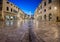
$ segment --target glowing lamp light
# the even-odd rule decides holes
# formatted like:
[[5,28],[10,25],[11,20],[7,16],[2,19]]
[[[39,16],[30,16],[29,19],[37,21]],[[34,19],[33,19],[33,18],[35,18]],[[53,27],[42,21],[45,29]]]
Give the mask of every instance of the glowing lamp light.
[[11,18],[13,18],[12,16]]
[[55,10],[57,10],[57,7],[54,7]]

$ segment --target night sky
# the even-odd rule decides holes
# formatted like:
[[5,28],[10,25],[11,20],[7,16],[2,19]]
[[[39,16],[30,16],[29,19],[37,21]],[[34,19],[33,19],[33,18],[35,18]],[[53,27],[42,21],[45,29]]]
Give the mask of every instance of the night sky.
[[27,14],[29,15],[33,15],[35,10],[38,6],[42,0],[8,0],[13,3],[23,11]]

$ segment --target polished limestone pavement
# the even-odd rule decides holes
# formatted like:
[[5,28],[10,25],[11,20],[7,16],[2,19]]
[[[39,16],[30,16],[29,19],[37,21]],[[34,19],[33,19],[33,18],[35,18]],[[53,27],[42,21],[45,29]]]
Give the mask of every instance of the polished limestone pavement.
[[8,20],[10,21],[6,21],[2,22],[1,20],[0,25],[0,42],[29,42],[28,29],[28,23],[23,21],[16,21],[10,20],[12,21]]
[[18,20],[15,21],[11,20],[5,20],[7,21],[2,22],[4,21],[0,21],[0,42],[59,42],[60,40],[60,23],[56,23],[44,22],[40,21],[42,22],[39,21],[36,21],[36,22],[33,20],[26,20],[22,21]]
[[42,39],[46,42],[60,42],[60,22],[54,22],[50,21],[52,22],[44,21],[35,21],[34,24],[34,30],[33,28],[34,33],[37,37],[39,40],[41,38]]

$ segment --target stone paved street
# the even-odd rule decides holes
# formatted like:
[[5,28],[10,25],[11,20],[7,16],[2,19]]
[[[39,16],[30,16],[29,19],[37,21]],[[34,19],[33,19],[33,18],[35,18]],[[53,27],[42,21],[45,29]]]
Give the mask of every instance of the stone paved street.
[[0,28],[0,42],[28,42],[29,41],[28,38],[28,25],[25,21],[24,25],[22,20],[22,22],[20,21],[8,21],[4,22],[0,22],[1,23]]
[[34,22],[34,20],[28,20],[22,21],[16,20],[18,21],[6,21],[4,22],[0,21],[0,42],[60,42],[60,23],[44,22],[37,22],[39,21]]
[[36,21],[34,24],[34,29],[33,30],[38,39],[40,38],[44,40],[46,42],[60,42],[60,22],[56,23],[57,22],[44,22],[40,21],[42,22]]

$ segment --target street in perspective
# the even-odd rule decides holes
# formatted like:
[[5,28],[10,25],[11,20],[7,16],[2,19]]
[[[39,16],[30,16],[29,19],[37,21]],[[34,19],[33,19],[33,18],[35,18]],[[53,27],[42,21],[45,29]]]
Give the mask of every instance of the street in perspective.
[[60,42],[60,0],[23,0],[25,1],[21,0],[0,0],[0,42]]

